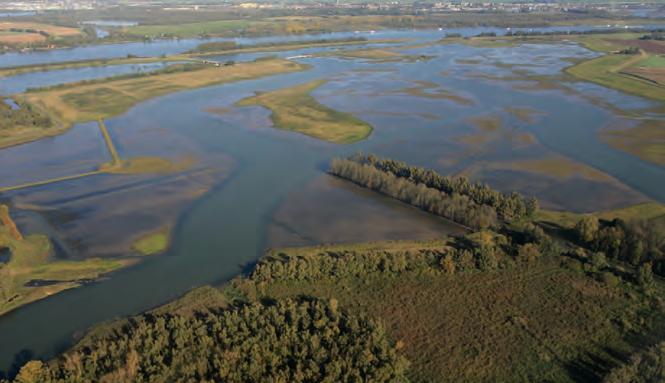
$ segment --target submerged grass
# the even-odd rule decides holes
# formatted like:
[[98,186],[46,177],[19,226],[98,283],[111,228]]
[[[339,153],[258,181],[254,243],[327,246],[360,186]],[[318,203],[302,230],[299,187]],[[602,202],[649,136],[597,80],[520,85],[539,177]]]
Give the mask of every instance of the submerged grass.
[[663,166],[665,166],[665,131],[663,121],[655,120],[649,120],[641,122],[637,127],[620,130],[603,130],[600,134],[601,138],[610,145],[618,149],[632,154],[644,160]]
[[95,279],[104,274],[133,263],[131,259],[89,259],[82,261],[62,261],[54,259],[52,246],[50,240],[44,235],[29,235],[24,238],[18,232],[13,224],[6,206],[0,205],[0,249],[9,249],[9,260],[5,263],[0,263],[0,316],[18,307],[68,289],[78,287],[87,280]]
[[324,84],[326,80],[318,80],[307,83],[260,94],[238,101],[237,106],[245,106],[258,105],[268,108],[272,113],[271,118],[275,127],[281,129],[295,131],[312,137],[339,144],[347,144],[359,141],[366,138],[371,133],[372,129],[370,125],[348,113],[336,111],[319,103],[310,93]]
[[475,104],[473,100],[463,96],[453,91],[446,89],[435,83],[427,81],[414,81],[414,86],[395,91],[398,93],[404,93],[412,96],[433,99],[443,99],[452,101],[460,105],[467,106],[471,106]]

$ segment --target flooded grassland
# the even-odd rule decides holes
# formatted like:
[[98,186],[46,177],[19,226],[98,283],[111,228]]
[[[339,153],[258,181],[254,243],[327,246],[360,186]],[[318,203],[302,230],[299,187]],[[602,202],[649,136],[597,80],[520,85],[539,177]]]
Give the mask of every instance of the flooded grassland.
[[[101,320],[142,311],[173,298],[196,286],[224,281],[242,272],[268,247],[402,239],[433,239],[461,231],[459,227],[324,174],[330,158],[369,151],[449,174],[463,174],[504,191],[516,191],[538,197],[544,208],[581,213],[609,210],[652,201],[665,202],[665,167],[608,144],[599,134],[608,127],[634,122],[640,115],[662,120],[655,102],[563,77],[563,71],[572,61],[593,58],[598,54],[568,42],[503,46],[476,46],[438,43],[439,36],[433,31],[422,43],[402,43],[376,48],[333,47],[318,55],[309,48],[275,52],[279,58],[253,60],[273,53],[244,53],[209,58],[220,62],[231,57],[238,63],[228,69],[213,67],[215,81],[209,81],[188,71],[172,75],[179,79],[165,81],[154,75],[141,78],[149,88],[136,86],[136,78],[100,82],[27,93],[26,98],[61,116],[73,127],[60,135],[0,150],[0,199],[10,205],[16,222],[23,233],[42,233],[53,242],[53,257],[66,261],[131,259],[132,266],[112,273],[109,277],[47,298],[0,317],[3,347],[0,353],[0,370],[6,370],[24,357],[47,357],[71,342],[72,335]],[[226,82],[241,67],[269,63],[278,69],[266,76],[247,76]],[[67,82],[92,78],[75,75],[77,68],[68,68]],[[10,189],[19,184],[35,184],[30,187]],[[73,174],[91,175],[69,179]]]

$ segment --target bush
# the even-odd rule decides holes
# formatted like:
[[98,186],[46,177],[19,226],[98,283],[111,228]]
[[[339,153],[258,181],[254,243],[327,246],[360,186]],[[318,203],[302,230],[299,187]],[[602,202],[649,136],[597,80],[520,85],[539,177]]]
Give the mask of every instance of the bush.
[[636,270],[636,274],[637,272],[636,279],[638,284],[644,288],[649,288],[653,286],[654,282],[654,278],[651,263],[646,263],[639,266]]
[[595,270],[600,270],[608,266],[608,264],[606,256],[601,252],[596,252],[592,255],[590,260],[591,264]]
[[600,280],[608,286],[611,287],[615,287],[619,285],[622,279],[611,272],[604,272],[600,274]]

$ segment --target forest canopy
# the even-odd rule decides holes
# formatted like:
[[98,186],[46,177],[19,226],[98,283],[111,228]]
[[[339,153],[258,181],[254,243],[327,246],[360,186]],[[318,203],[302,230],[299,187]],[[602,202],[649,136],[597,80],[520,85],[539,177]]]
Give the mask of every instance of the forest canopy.
[[23,383],[76,382],[340,382],[395,382],[406,381],[404,374],[408,364],[387,337],[383,327],[378,323],[362,315],[350,315],[338,307],[336,300],[325,302],[311,297],[234,305],[228,308],[197,311],[185,314],[178,312],[154,312],[135,317],[104,332],[91,335],[77,346],[60,357],[48,363],[33,361],[22,367],[15,381]]

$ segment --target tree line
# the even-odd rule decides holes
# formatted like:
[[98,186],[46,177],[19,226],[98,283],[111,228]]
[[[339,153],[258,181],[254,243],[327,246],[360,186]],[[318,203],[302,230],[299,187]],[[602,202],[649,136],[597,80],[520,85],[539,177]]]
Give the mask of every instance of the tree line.
[[626,362],[612,370],[604,379],[604,383],[642,383],[661,382],[665,381],[665,342],[661,342],[641,352],[634,355]]
[[352,42],[364,42],[369,40],[364,37],[350,37],[348,38],[326,39],[298,40],[292,41],[283,41],[267,42],[245,45],[230,41],[208,42],[200,44],[196,47],[187,53],[203,53],[241,49],[260,48],[268,48],[284,46],[288,46],[306,44],[311,45],[328,44]]
[[326,278],[362,278],[375,274],[391,275],[395,276],[407,272],[450,274],[477,270],[490,271],[512,266],[516,262],[530,263],[539,258],[542,254],[554,252],[551,240],[540,227],[528,223],[519,231],[512,230],[501,233],[487,230],[450,238],[446,243],[436,247],[413,248],[406,250],[392,249],[370,250],[356,250],[352,248],[335,251],[330,250],[303,254],[290,254],[286,252],[271,253],[260,260],[249,277],[250,281],[259,285],[281,281],[314,281]]
[[77,346],[51,362],[31,361],[22,367],[14,381],[22,383],[83,382],[123,383],[128,382],[397,382],[407,381],[404,375],[408,364],[387,337],[384,328],[378,323],[363,315],[352,315],[339,308],[336,299],[326,302],[313,298],[300,298],[257,303],[238,304],[225,309],[194,312],[190,314],[148,313],[130,319],[102,333],[90,336]]
[[443,176],[432,170],[408,165],[402,162],[390,159],[382,159],[372,155],[356,155],[346,159],[334,159],[331,164],[330,173],[349,180],[360,185],[383,193],[470,227],[481,229],[498,226],[498,220],[510,222],[531,216],[539,208],[536,198],[527,198],[517,193],[506,194],[490,188],[487,184],[470,182],[466,177],[457,177]]
[[587,216],[579,220],[573,230],[576,239],[593,251],[602,253],[608,258],[628,263],[637,267],[647,264],[659,275],[665,276],[665,235],[663,235],[663,228],[656,224],[639,220],[628,222],[621,219],[615,219],[611,221],[601,220],[594,216]]

